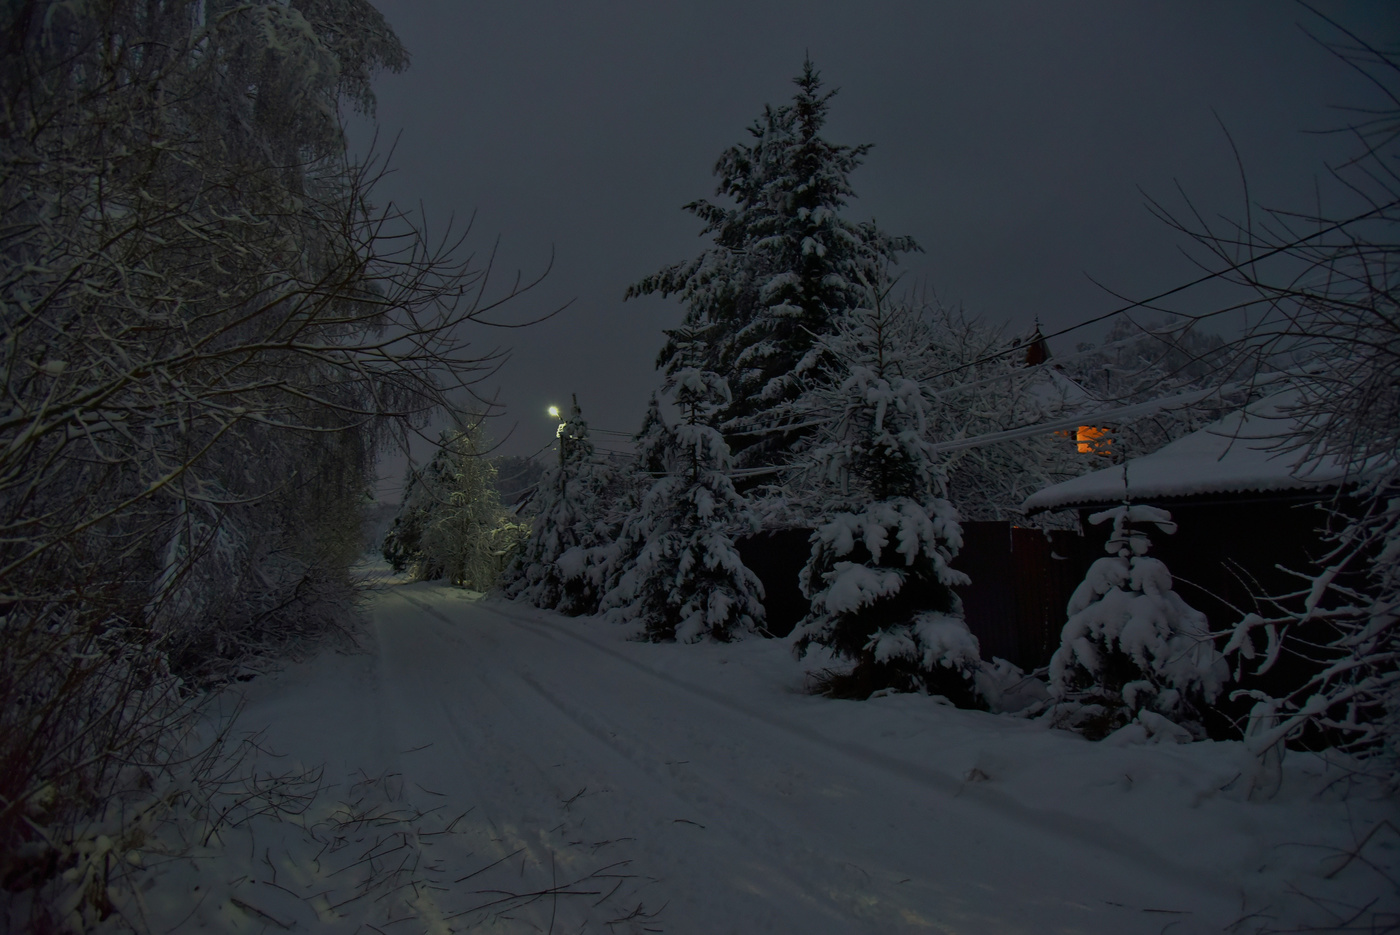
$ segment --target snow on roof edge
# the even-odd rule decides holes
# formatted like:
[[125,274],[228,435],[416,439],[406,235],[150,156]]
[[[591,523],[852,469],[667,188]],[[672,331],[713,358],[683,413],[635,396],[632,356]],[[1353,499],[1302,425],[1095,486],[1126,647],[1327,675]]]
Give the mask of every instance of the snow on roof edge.
[[1321,490],[1361,479],[1346,463],[1334,457],[1308,458],[1305,452],[1287,443],[1297,430],[1297,421],[1289,414],[1299,401],[1298,391],[1287,391],[1262,399],[1152,453],[1044,488],[1025,499],[1021,508],[1031,512],[1121,501],[1128,495],[1135,500],[1215,494]]

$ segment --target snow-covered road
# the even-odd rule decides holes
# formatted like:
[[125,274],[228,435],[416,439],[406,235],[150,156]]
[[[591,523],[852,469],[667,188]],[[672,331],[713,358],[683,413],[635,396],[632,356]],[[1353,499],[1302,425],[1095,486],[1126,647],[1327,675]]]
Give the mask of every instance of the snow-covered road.
[[[1238,932],[1284,922],[1283,889],[1324,885],[1318,851],[1291,845],[1350,839],[1389,804],[1334,802],[1305,794],[1325,781],[1305,771],[1289,778],[1300,794],[1266,803],[1245,803],[1227,792],[1242,753],[1233,743],[1112,748],[1027,721],[947,708],[921,696],[891,696],[857,704],[803,694],[803,672],[780,642],[755,640],[729,645],[656,645],[633,642],[600,621],[570,619],[436,585],[399,585],[380,592],[370,607],[372,635],[363,654],[328,655],[252,685],[242,724],[271,724],[263,744],[303,765],[324,762],[331,785],[354,777],[395,776],[395,801],[442,818],[461,816],[422,865],[439,887],[416,886],[402,930],[445,930],[466,923],[491,931],[734,933],[946,932],[951,933],[1181,933],[1219,931],[1246,916]],[[1378,881],[1350,868],[1326,895],[1359,901]],[[266,911],[294,928],[298,909]]]
[[651,904],[666,903],[667,930],[700,932],[1051,932],[1158,932],[1176,912],[1228,915],[1238,904],[1238,893],[1197,867],[1177,865],[1110,831],[1020,806],[985,783],[968,784],[945,764],[899,759],[862,743],[860,734],[824,729],[821,709],[834,704],[794,694],[755,704],[754,691],[738,696],[655,665],[647,646],[604,641],[568,620],[551,619],[496,602],[458,603],[454,615],[401,589],[384,598],[374,611],[382,656],[383,717],[401,749],[444,747],[432,758],[405,756],[402,769],[410,781],[478,805],[500,826],[546,821],[565,801],[576,833],[595,840],[629,840],[613,847],[642,873],[659,878]]

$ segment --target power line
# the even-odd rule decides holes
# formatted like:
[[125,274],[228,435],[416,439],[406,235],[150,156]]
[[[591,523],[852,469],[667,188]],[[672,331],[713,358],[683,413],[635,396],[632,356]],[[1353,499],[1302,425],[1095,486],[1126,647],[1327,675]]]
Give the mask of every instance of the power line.
[[[1045,339],[1058,337],[1138,308],[1142,308],[1178,293],[1213,280],[1222,278],[1233,272],[1296,248],[1310,241],[1399,206],[1400,200],[1396,200],[1345,220],[1337,222],[1313,233],[1226,267],[1143,300],[1139,300],[1047,335],[1041,335]],[[1012,347],[935,374],[927,379],[933,379],[961,371],[1019,351],[1021,347]]]

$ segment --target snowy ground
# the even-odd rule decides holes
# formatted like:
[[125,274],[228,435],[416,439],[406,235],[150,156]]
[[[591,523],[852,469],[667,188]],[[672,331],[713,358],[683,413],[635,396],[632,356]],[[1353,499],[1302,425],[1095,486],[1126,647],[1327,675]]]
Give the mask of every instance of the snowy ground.
[[[142,912],[156,931],[420,931],[754,933],[1171,933],[1333,930],[1371,904],[1347,931],[1387,931],[1400,922],[1395,885],[1400,845],[1395,807],[1312,756],[1290,755],[1282,793],[1267,803],[1244,802],[1231,784],[1244,764],[1234,743],[1111,747],[1023,720],[944,707],[923,696],[890,696],[856,704],[803,694],[803,671],[780,640],[723,645],[645,645],[594,619],[570,619],[439,585],[387,586],[373,599],[363,653],[329,653],[248,684],[239,731],[266,727],[244,768],[263,771],[257,794],[242,796],[208,845],[196,839],[179,859],[151,859]],[[274,799],[290,814],[275,820],[262,813]]]

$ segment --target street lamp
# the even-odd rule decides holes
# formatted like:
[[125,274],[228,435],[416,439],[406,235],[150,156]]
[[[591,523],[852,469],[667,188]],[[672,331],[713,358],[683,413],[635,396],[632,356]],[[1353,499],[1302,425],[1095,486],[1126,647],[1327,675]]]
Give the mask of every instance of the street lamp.
[[[547,408],[548,414],[559,421],[556,430],[556,436],[559,440],[558,445],[561,469],[565,461],[565,444],[566,440],[563,436],[564,429],[566,424],[557,406],[552,405]],[[561,471],[561,483],[563,478]]]

